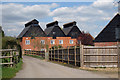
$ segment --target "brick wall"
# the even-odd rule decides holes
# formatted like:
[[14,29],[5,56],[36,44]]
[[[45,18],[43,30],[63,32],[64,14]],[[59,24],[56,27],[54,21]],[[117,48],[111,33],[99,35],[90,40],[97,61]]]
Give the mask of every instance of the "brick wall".
[[94,42],[95,46],[116,46],[117,44],[117,42],[95,42],[95,44]]
[[[22,50],[38,50],[45,49],[48,44],[49,48],[50,48],[55,45],[58,45],[56,46],[60,45],[65,48],[68,46],[75,46],[77,42],[77,40],[75,39],[71,39],[71,37],[56,37],[56,39],[52,39],[53,38],[51,37],[35,37],[35,39],[31,39],[31,37],[23,37],[22,40],[23,41],[19,44],[21,44]],[[30,42],[29,46],[28,44],[27,46],[25,42],[27,41],[25,40],[29,40]],[[43,40],[45,41],[45,44],[43,45],[40,43],[42,39]],[[51,42],[50,44],[51,40],[54,40],[55,42],[55,44],[51,44]],[[59,40],[63,40],[63,44],[59,44]],[[70,44],[70,40],[73,40],[73,44]]]

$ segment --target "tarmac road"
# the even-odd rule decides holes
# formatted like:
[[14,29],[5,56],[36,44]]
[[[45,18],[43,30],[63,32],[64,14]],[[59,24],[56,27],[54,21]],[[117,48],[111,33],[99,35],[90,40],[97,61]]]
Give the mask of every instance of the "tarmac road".
[[15,77],[16,78],[108,78],[102,75],[99,75],[91,72],[77,69],[71,68],[57,64],[49,62],[44,61],[36,58],[25,56],[23,56],[23,69],[18,72]]

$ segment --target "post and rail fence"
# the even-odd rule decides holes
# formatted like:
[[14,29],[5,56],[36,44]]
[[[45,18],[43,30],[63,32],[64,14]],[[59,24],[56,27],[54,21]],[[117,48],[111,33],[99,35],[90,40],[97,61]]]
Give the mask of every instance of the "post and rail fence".
[[25,55],[29,54],[27,55],[36,55],[42,57],[44,60],[45,58],[45,51],[38,51],[30,50],[26,50],[24,51]]
[[118,52],[117,46],[109,46],[103,47],[89,46],[85,46],[81,45],[80,47],[76,47],[72,48],[69,47],[65,49],[64,48],[54,49],[50,49],[49,52],[49,60],[52,61],[64,62],[70,64],[81,67],[118,67],[118,54],[117,50]]
[[17,64],[20,60],[19,56],[19,52],[15,49],[0,49],[0,65],[10,65],[11,67],[15,64]]

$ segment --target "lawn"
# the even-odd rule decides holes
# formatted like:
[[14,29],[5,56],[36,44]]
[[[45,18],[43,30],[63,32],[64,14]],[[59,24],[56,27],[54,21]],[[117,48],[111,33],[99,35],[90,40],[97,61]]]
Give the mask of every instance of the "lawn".
[[22,69],[22,63],[23,65],[22,59],[20,62],[13,67],[2,67],[2,80],[10,79],[14,77],[18,71]]

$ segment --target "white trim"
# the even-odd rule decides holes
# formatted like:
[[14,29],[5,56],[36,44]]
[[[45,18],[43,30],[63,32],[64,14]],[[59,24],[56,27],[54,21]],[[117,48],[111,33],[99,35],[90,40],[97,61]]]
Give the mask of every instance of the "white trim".
[[[64,40],[59,40],[59,44],[62,44],[63,44],[63,41]],[[60,41],[62,42],[62,43],[60,43]]]
[[25,40],[25,44],[27,45],[30,45],[30,40]]
[[[41,40],[40,42],[41,44],[45,44],[45,41],[46,40]],[[44,43],[42,43],[43,41]]]
[[[75,42],[73,40],[69,40],[69,43],[72,44]],[[71,43],[71,41],[72,41],[72,42]]]
[[[55,44],[55,40],[53,40],[50,41],[50,44],[54,44]],[[54,42],[52,43],[51,42],[52,41]]]

